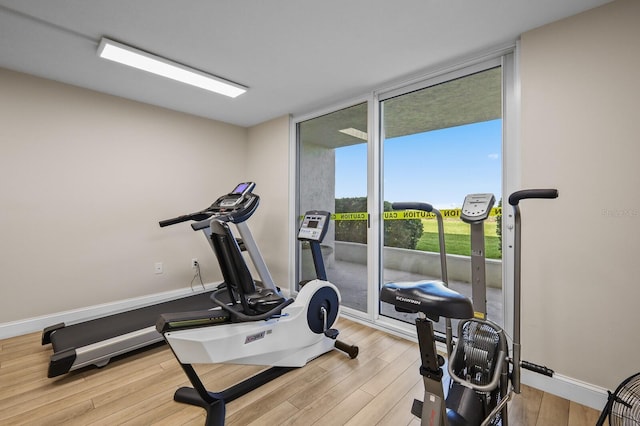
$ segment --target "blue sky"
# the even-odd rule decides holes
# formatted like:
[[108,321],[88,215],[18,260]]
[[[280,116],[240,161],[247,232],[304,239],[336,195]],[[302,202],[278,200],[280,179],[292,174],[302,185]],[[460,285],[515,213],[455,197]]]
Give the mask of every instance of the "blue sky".
[[[501,167],[502,161],[501,148],[502,120],[494,120],[389,139],[384,142],[384,200],[392,202],[397,201],[416,201],[427,202],[441,209],[445,208],[460,207],[466,195],[471,193],[492,192],[499,200],[501,191]],[[336,198],[366,196],[366,143],[336,149]]]

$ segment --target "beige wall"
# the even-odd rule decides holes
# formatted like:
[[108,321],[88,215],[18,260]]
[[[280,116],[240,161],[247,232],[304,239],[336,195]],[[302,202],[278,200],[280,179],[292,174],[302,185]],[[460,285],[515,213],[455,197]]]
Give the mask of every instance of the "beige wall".
[[246,163],[246,178],[257,183],[255,192],[261,196],[260,207],[255,214],[255,219],[249,225],[259,246],[276,285],[288,289],[289,285],[289,227],[288,223],[289,205],[289,161],[294,161],[289,159],[289,116],[284,116],[255,126],[248,129],[248,145]]
[[524,34],[521,41],[522,121],[522,187],[558,187],[561,196],[557,201],[523,202],[523,358],[552,367],[560,374],[612,389],[624,378],[639,370],[640,340],[638,336],[640,288],[640,199],[638,195],[640,147],[640,80],[639,76],[640,64],[640,3],[636,0],[620,0]]
[[[192,277],[191,258],[199,257],[206,283],[220,280],[216,262],[204,237],[185,224],[162,229],[157,226],[159,220],[202,209],[246,177],[247,129],[183,114],[5,70],[0,69],[0,236],[0,323],[188,287]],[[164,262],[164,274],[154,275],[154,262]]]

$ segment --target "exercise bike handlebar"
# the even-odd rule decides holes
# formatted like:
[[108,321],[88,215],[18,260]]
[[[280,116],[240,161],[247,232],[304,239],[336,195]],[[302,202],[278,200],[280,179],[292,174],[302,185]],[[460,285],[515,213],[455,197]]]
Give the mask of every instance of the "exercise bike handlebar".
[[525,199],[554,199],[558,197],[558,189],[529,189],[527,190],[522,190],[514,192],[510,195],[508,200],[510,205],[514,206],[518,205],[519,201]]
[[[521,266],[521,219],[519,201],[526,199],[554,199],[558,197],[559,193],[557,189],[527,189],[514,192],[508,197],[509,204],[513,206],[514,217],[514,286],[513,290],[514,296],[513,358],[513,368],[511,380],[513,387],[515,393],[520,393],[522,361],[521,356]],[[546,376],[550,370],[541,367],[544,371]],[[528,363],[525,368],[531,369]]]
[[[448,278],[444,231],[443,218],[441,212],[430,204],[425,202],[395,202],[391,204],[393,210],[414,210],[423,211],[429,213],[433,213],[436,217],[438,228],[439,254],[441,266],[441,278],[447,287],[448,285]],[[445,322],[445,343],[448,351],[451,352],[453,345],[453,337],[451,319],[446,317]]]
[[421,202],[393,202],[392,205],[392,209],[397,210],[419,210],[431,213],[434,209],[432,205],[427,203]]

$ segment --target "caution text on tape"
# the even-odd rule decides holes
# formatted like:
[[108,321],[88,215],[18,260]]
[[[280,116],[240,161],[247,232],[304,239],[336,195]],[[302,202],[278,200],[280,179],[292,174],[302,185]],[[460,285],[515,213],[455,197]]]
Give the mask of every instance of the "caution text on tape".
[[[402,210],[400,211],[387,211],[383,212],[383,216],[384,220],[398,220],[421,219],[435,218],[435,214],[417,210]],[[349,213],[338,213],[332,214],[331,219],[338,221],[350,221],[367,220],[369,216],[367,212],[351,212]],[[440,211],[443,217],[459,218],[461,213],[461,209],[444,209]],[[490,216],[497,216],[502,214],[502,207],[497,207],[491,209]]]

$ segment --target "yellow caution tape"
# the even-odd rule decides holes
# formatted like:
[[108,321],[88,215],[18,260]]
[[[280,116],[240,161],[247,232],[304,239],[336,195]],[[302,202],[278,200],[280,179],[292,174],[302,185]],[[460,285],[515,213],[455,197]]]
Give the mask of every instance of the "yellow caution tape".
[[367,220],[368,218],[368,213],[364,212],[356,212],[354,213],[336,213],[331,215],[331,219],[333,220],[340,221],[348,221]]
[[[399,220],[422,219],[426,219],[435,218],[435,214],[417,210],[402,210],[400,211],[387,211],[383,212],[383,216],[384,220]],[[331,219],[337,221],[349,221],[368,220],[368,212],[353,212],[351,213],[336,213],[331,215]],[[443,217],[460,218],[461,209],[444,209],[440,211]],[[491,209],[490,216],[502,215],[502,207],[496,207]]]

